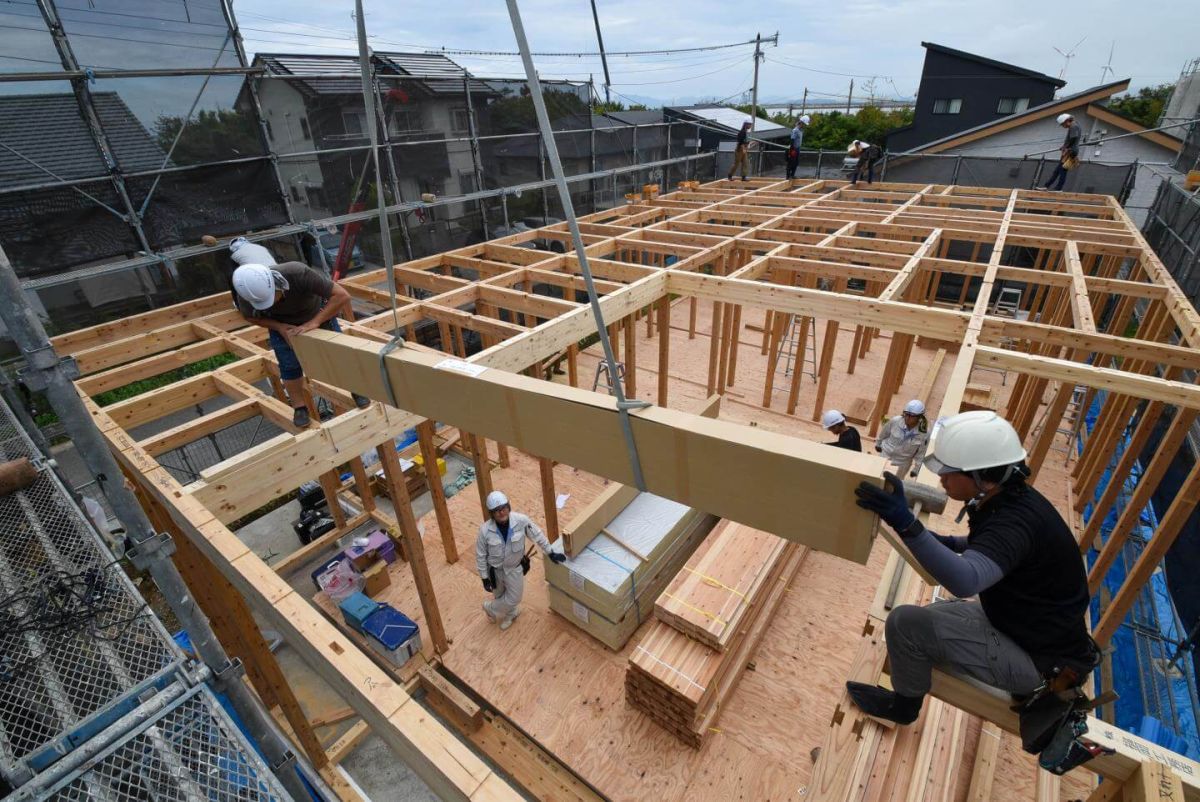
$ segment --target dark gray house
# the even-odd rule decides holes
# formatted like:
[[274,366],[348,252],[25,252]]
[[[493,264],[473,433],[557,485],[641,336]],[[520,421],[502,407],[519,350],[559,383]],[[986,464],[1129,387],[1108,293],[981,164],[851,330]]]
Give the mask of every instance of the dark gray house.
[[893,153],[906,151],[965,130],[990,123],[1006,116],[1019,113],[1052,101],[1056,90],[1066,85],[1064,81],[1038,72],[929,42],[922,42],[926,55],[916,103],[913,123],[890,132],[886,140],[887,149]]

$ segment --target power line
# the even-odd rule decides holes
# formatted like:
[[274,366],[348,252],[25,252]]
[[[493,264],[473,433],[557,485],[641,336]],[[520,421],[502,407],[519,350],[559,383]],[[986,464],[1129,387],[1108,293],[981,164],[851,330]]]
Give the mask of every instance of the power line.
[[669,84],[684,82],[706,77],[725,71],[727,68],[743,61],[740,57],[731,61],[726,62],[723,66],[710,72],[705,73],[672,80],[633,83],[623,82],[614,82],[614,86],[626,86],[624,87]]
[[857,74],[819,69],[797,64],[775,57],[767,59],[779,64],[806,71],[843,77],[868,78],[876,78],[883,77],[876,74]]
[[[742,42],[687,48],[633,51],[606,51],[607,56],[623,56],[664,55],[669,54],[720,50],[757,44],[755,39]],[[442,48],[426,51],[432,54],[471,55],[521,56],[520,53],[512,51],[496,51],[461,49]],[[583,57],[592,56],[599,57],[600,53],[596,51],[584,51],[582,52],[537,52],[529,55],[539,57]],[[777,39],[773,37],[761,41],[774,41],[777,45]]]

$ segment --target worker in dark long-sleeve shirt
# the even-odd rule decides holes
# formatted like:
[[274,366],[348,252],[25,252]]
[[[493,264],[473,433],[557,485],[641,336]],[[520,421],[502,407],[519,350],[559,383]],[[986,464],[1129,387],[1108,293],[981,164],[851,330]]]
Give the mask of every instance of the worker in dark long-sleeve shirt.
[[844,414],[834,408],[823,413],[821,421],[823,428],[838,437],[837,441],[827,444],[858,452],[862,451],[861,439],[858,430],[847,424]]
[[[941,601],[925,607],[906,605],[895,607],[886,620],[886,641],[891,669],[892,689],[851,681],[846,688],[858,708],[871,715],[905,724],[914,722],[931,687],[933,667],[964,674],[1016,695],[1029,695],[1058,670],[1070,668],[1077,677],[1087,677],[1097,658],[1084,618],[1090,601],[1085,571],[1073,533],[1053,505],[1027,482],[1026,452],[1012,425],[991,411],[976,411],[949,417],[933,437],[933,453],[925,460],[951,499],[966,502],[970,533],[965,537],[941,536],[927,530],[908,508],[901,481],[888,472],[885,476],[890,491],[865,482],[856,491],[859,506],[875,511],[899,534],[914,557],[957,600]],[[965,600],[978,594],[978,602]]]
[[735,146],[733,162],[727,176],[727,180],[732,180],[735,173],[740,168],[742,181],[747,181],[749,141],[751,129],[751,121],[745,121],[738,133]]
[[1060,114],[1057,118],[1058,125],[1068,131],[1060,150],[1060,161],[1043,188],[1052,191],[1061,191],[1065,183],[1068,171],[1078,163],[1079,146],[1082,135],[1081,128],[1071,114]]

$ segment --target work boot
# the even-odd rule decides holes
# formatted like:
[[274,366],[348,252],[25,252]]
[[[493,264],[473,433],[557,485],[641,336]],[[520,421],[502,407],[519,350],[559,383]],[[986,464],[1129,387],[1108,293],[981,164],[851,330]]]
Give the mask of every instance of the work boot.
[[500,622],[499,627],[501,631],[507,630],[513,623],[516,617],[515,614],[506,618]]
[[496,619],[489,607],[487,602],[482,603],[482,608],[490,622],[494,624],[496,623]]
[[308,426],[310,422],[310,414],[306,406],[302,406],[294,408],[293,419],[293,425],[297,427],[303,428]]
[[369,398],[355,393],[351,393],[354,402],[357,408],[362,409],[370,405],[371,401]]
[[923,696],[917,697],[904,696],[882,687],[852,681],[846,683],[847,690],[852,700],[859,709],[868,715],[902,724],[910,724],[915,721],[919,714],[923,703]]

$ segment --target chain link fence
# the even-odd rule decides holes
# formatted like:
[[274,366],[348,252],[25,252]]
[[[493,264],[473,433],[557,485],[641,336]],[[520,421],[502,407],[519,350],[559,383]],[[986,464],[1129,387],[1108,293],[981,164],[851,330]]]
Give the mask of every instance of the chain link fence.
[[1180,185],[1164,181],[1160,186],[1152,206],[1149,211],[1143,232],[1148,242],[1155,251],[1168,271],[1180,286],[1194,306],[1200,303],[1200,200],[1195,193],[1186,192]]

